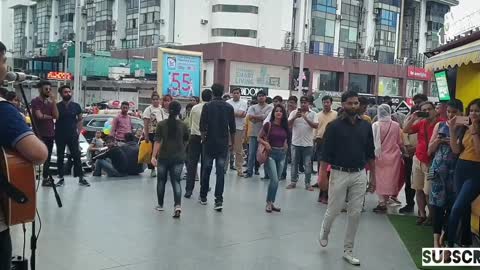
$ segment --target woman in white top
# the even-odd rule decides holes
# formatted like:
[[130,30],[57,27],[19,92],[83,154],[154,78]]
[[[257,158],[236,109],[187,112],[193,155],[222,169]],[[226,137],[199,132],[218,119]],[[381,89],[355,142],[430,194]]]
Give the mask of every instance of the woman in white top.
[[[156,129],[157,123],[163,120],[168,118],[168,114],[165,113],[164,109],[160,104],[160,97],[158,93],[154,91],[151,96],[152,104],[145,109],[142,116],[144,123],[144,138],[146,142],[151,142],[153,148],[154,137]],[[156,171],[154,167],[150,164],[148,164],[148,167],[151,171],[151,176],[154,177],[156,176]]]

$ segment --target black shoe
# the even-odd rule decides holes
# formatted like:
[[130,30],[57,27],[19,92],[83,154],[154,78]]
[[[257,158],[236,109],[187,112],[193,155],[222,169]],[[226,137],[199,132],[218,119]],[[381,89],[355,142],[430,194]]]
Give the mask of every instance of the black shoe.
[[287,178],[286,174],[284,175],[282,175],[279,180],[281,181],[286,180],[286,176]]
[[90,183],[86,180],[83,178],[82,177],[79,181],[79,185],[81,186],[90,187]]
[[47,187],[52,187],[54,185],[54,181],[50,179],[46,179],[42,180],[42,186]]
[[230,165],[230,170],[232,170],[236,171],[236,169],[234,165]]
[[316,175],[317,173],[317,171],[313,170],[312,169],[312,174]]
[[405,214],[406,213],[410,213],[414,212],[414,205],[407,205],[399,209],[399,213]]
[[188,199],[191,198],[192,194],[192,192],[187,191],[186,193],[185,191],[184,197]]
[[312,185],[312,187],[317,188],[319,187],[318,184],[319,183],[316,183]]
[[251,178],[252,176],[252,174],[246,173],[244,174],[244,178]]
[[207,198],[199,198],[199,203],[202,205],[206,205],[207,203]]
[[262,176],[261,180],[266,180],[264,181],[269,180],[271,179],[267,176],[263,177]]
[[64,178],[63,178],[59,179],[59,180],[56,184],[56,186],[61,187],[59,186],[64,186],[65,183]]
[[214,207],[214,211],[215,210],[219,212],[221,212],[223,208],[223,203],[221,202],[216,202]]
[[255,174],[256,175],[260,175],[259,172],[260,171],[255,171],[254,175]]

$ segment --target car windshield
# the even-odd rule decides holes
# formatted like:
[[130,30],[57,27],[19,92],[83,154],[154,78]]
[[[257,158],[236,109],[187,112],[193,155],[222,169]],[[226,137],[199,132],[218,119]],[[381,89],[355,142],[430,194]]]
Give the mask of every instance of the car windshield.
[[105,123],[106,122],[114,118],[103,118],[101,119],[94,119],[89,122],[88,126],[93,127],[104,127]]

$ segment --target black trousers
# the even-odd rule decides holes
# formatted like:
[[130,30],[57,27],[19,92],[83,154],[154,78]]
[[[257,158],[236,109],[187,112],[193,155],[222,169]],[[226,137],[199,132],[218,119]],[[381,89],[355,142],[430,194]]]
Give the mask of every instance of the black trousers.
[[10,233],[9,229],[6,230],[0,233],[0,270],[10,270],[11,268],[12,247]]
[[[148,135],[150,143],[151,141],[152,147],[152,153],[153,151],[154,141],[155,133],[149,133]],[[156,168],[152,166],[154,165],[151,165],[151,163],[148,163],[147,165],[148,169],[152,170]]]
[[412,172],[413,158],[404,158],[405,170],[405,192],[406,202],[408,206],[412,206],[412,208],[415,204],[415,200],[414,202],[415,196],[415,190],[411,188],[411,176]]
[[44,181],[50,174],[50,166],[52,151],[54,143],[54,137],[41,137],[41,139],[44,143],[46,146],[48,150],[48,155],[47,159],[43,165],[43,170],[42,174]]
[[[202,156],[202,149],[201,136],[195,135],[191,135],[189,141],[188,151],[187,164],[187,172],[186,185],[185,192],[192,192],[195,186],[195,180],[197,173],[197,167],[198,163]],[[201,172],[203,162],[202,160],[200,170]]]
[[83,173],[81,161],[81,153],[79,147],[79,143],[78,136],[72,136],[70,137],[56,137],[57,155],[57,162],[58,174],[59,178],[63,178],[64,174],[64,160],[65,148],[67,145],[71,156],[73,160],[74,172],[74,177],[83,177]]

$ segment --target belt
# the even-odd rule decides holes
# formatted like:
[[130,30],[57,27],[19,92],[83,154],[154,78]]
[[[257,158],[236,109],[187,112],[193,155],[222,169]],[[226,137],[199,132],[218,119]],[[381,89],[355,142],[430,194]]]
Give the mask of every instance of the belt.
[[338,170],[339,171],[351,173],[355,172],[359,172],[363,170],[365,168],[346,168],[338,166],[333,165],[330,167],[334,170]]

